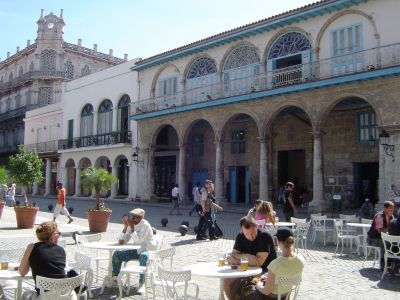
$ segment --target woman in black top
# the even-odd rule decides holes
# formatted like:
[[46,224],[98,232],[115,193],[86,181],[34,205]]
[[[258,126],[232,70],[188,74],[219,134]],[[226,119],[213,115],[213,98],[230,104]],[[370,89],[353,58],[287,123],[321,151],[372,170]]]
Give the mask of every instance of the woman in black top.
[[64,248],[56,244],[61,234],[58,230],[57,223],[49,221],[40,224],[36,229],[36,234],[39,242],[28,245],[22,258],[19,268],[19,273],[23,276],[25,276],[31,267],[32,274],[35,281],[37,275],[52,278],[66,278],[67,276],[65,271],[66,259],[66,254]]

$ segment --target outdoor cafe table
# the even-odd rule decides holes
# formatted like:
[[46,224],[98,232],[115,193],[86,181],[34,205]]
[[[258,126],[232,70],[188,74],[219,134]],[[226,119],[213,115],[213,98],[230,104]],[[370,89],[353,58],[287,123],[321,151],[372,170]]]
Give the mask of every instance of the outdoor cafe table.
[[9,269],[7,270],[0,270],[0,280],[10,280],[17,281],[17,285],[16,300],[20,300],[22,295],[22,281],[24,280],[33,279],[31,272],[30,272],[24,276],[21,276],[18,270],[14,270],[12,269],[14,264],[10,263],[9,265]]
[[294,227],[296,224],[292,222],[286,222],[282,221],[284,222],[277,222],[273,225],[272,223],[267,223],[264,225],[268,226],[283,227]]
[[371,224],[355,223],[346,223],[347,226],[355,227],[364,228],[370,228],[371,226]]
[[136,245],[131,243],[128,243],[121,245],[116,241],[117,242],[103,242],[98,242],[82,243],[81,246],[86,248],[102,250],[108,250],[109,252],[109,258],[108,271],[103,281],[102,289],[101,294],[103,291],[105,286],[109,287],[112,286],[112,257],[113,251],[117,250],[121,251],[128,250],[136,250],[140,248],[140,245]]
[[247,271],[241,271],[239,265],[237,269],[232,269],[230,265],[218,266],[218,261],[213,262],[204,262],[191,265],[187,266],[182,269],[187,270],[191,270],[191,274],[204,277],[219,278],[220,282],[219,300],[224,300],[224,279],[229,278],[237,278],[253,276],[258,275],[262,273],[262,269],[259,267],[249,266]]

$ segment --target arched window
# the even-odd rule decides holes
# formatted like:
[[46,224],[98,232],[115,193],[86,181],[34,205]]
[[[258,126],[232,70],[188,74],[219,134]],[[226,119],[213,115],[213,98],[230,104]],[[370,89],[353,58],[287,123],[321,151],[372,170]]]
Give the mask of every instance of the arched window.
[[118,105],[117,126],[118,126],[117,131],[125,131],[129,130],[129,117],[130,101],[131,103],[130,98],[128,95],[124,95],[120,100]]
[[112,127],[113,107],[112,102],[108,99],[106,99],[100,104],[98,112],[97,135],[98,134],[103,134],[112,132]]
[[299,32],[288,32],[279,37],[274,43],[269,51],[267,65],[268,81],[272,82],[273,86],[290,84],[300,82],[305,80],[309,77],[311,68],[306,64],[310,63],[311,55],[311,45],[307,37],[303,34]]
[[74,67],[71,61],[67,61],[64,66],[64,77],[67,79],[73,79],[74,75]]
[[83,137],[93,135],[93,123],[94,115],[93,106],[90,104],[86,104],[82,110],[81,114],[80,131],[80,136]]
[[236,94],[246,92],[259,86],[260,60],[255,48],[249,45],[242,45],[232,50],[227,58],[223,68],[222,80],[225,94]]
[[83,76],[87,76],[87,75],[91,74],[91,71],[88,65],[86,65],[82,68],[81,73],[82,78]]
[[215,62],[211,59],[206,57],[201,58],[193,62],[189,69],[186,79],[186,99],[188,103],[193,103],[205,100],[211,100],[215,97],[216,93],[216,74],[217,70]]
[[55,50],[51,50],[45,49],[47,50],[43,50],[41,54],[41,68],[39,68],[43,71],[47,71],[52,72],[56,70],[56,58],[57,54]]

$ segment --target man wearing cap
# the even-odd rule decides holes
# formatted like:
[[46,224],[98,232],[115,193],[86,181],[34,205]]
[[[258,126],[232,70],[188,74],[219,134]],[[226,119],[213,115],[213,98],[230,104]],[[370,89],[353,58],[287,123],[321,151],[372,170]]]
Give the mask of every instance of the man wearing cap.
[[73,219],[70,215],[68,210],[66,208],[66,193],[65,189],[62,184],[62,183],[59,182],[57,185],[58,194],[57,203],[54,209],[53,214],[53,223],[60,214],[61,213],[65,215],[69,218],[68,224],[70,224],[73,220]]
[[[129,212],[128,216],[124,216],[122,220],[124,227],[120,238],[126,243],[132,238],[134,244],[140,245],[139,250],[134,250],[114,251],[112,258],[112,273],[113,277],[118,275],[121,269],[122,262],[126,262],[132,260],[139,260],[140,266],[146,266],[148,259],[148,251],[152,251],[156,250],[156,242],[153,236],[153,231],[151,226],[148,221],[144,219],[145,211],[139,208],[137,208]],[[139,281],[139,293],[144,293],[144,288],[143,286],[145,277],[141,273]]]
[[[240,219],[240,225],[242,232],[237,235],[232,252],[227,258],[228,263],[232,265],[240,265],[241,258],[247,258],[249,266],[254,266],[261,267],[263,272],[266,272],[269,264],[277,257],[272,236],[267,232],[258,230],[256,222],[252,217],[246,216]],[[233,299],[232,295],[237,295],[239,291],[241,282],[243,282],[240,278],[224,279],[224,289],[228,299]]]
[[291,222],[291,217],[295,217],[294,216],[297,211],[294,201],[293,193],[294,185],[292,182],[287,182],[285,185],[284,197],[285,201],[283,209],[284,214],[287,222]]

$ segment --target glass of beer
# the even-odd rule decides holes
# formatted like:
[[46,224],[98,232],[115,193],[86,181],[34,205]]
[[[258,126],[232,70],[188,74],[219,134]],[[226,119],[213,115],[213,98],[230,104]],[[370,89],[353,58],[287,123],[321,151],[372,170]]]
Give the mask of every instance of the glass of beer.
[[8,268],[9,261],[9,257],[4,255],[4,256],[1,257],[0,260],[1,269],[3,270],[7,270]]
[[221,252],[219,252],[218,255],[218,266],[224,266],[225,264],[225,254]]
[[248,269],[248,261],[247,257],[242,257],[240,260],[240,267],[241,271],[247,271]]

